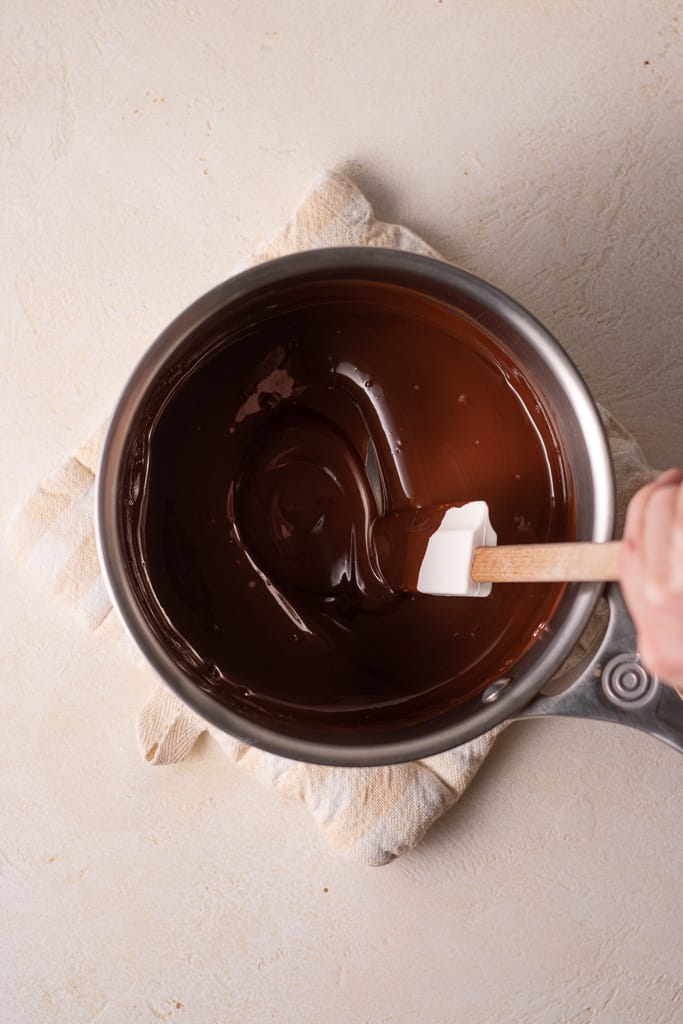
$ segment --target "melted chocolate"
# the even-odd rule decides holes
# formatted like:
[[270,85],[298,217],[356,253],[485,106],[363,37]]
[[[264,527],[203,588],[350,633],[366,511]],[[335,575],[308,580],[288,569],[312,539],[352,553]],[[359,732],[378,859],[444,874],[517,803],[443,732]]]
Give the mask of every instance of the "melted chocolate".
[[449,711],[507,671],[544,629],[564,591],[561,585],[496,585],[490,598],[443,598],[399,592],[383,575],[376,556],[394,512],[485,499],[500,544],[573,539],[573,505],[559,441],[548,411],[506,349],[464,315],[408,290],[376,283],[342,281],[318,286],[253,318],[262,321],[232,332],[224,325],[221,341],[198,364],[155,396],[144,441],[144,484],[134,503],[130,544],[143,602],[154,627],[171,639],[188,672],[221,700],[252,717],[320,735],[391,730]]

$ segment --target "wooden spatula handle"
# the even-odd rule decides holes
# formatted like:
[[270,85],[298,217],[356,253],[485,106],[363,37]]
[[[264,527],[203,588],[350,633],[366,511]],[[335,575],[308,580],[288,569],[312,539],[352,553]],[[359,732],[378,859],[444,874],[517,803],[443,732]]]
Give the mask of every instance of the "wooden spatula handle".
[[618,564],[621,541],[602,543],[557,543],[480,547],[475,550],[472,568],[472,579],[482,582],[535,582],[572,581],[609,581],[618,579]]

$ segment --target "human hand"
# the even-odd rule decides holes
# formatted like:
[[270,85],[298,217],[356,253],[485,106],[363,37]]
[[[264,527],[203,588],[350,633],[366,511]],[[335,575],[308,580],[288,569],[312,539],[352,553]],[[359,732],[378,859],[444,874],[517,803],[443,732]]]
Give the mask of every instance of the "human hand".
[[645,667],[678,689],[683,697],[683,472],[672,468],[636,494],[628,507],[619,567],[623,594],[637,630],[640,655]]

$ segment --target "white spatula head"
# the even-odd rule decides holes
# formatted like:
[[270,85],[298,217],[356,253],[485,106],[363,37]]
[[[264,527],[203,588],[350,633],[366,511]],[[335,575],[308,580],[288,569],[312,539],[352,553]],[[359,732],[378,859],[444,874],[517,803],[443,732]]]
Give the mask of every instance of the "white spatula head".
[[429,537],[417,580],[417,591],[428,594],[485,597],[491,593],[492,584],[487,582],[477,582],[472,579],[471,572],[475,550],[480,547],[494,547],[497,542],[497,535],[490,522],[488,507],[486,502],[478,500],[459,506],[447,506],[439,527]]

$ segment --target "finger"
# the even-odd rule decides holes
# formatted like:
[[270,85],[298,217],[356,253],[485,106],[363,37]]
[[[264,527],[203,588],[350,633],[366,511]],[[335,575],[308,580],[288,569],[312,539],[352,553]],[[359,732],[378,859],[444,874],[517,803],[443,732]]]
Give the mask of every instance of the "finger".
[[671,584],[674,590],[683,593],[683,484],[678,487],[674,516],[671,559]]
[[680,484],[683,480],[683,472],[678,469],[669,469],[663,473],[655,480],[642,488],[634,495],[629,504],[626,516],[623,538],[628,547],[641,547],[642,534],[645,510],[651,497],[660,487],[675,483]]
[[649,497],[646,507],[646,514],[642,530],[642,555],[646,580],[646,597],[655,603],[662,603],[667,597],[671,572],[673,528],[678,494],[677,488],[671,485],[658,487]]
[[664,471],[658,476],[654,482],[655,485],[666,485],[673,484],[677,485],[683,482],[683,470],[677,467],[673,467]]
[[640,548],[645,509],[650,496],[654,491],[656,484],[652,483],[640,489],[632,498],[628,506],[625,521],[623,539],[625,548],[634,549]]

